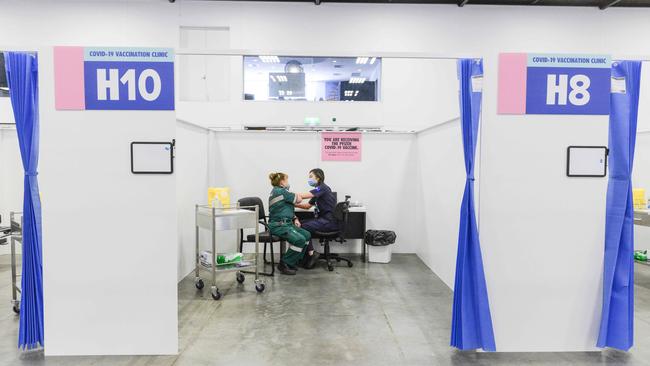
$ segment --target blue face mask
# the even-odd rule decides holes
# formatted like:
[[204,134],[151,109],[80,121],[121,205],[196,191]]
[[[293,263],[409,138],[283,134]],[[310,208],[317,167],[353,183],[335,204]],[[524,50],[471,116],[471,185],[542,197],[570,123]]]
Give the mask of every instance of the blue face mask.
[[317,186],[318,182],[315,180],[311,178],[309,178],[308,181],[308,185],[313,187]]

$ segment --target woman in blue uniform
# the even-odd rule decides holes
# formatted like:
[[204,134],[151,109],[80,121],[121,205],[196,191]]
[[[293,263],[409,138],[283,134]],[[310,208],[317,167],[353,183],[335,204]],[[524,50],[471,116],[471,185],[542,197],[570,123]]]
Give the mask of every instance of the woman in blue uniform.
[[[329,186],[325,184],[325,176],[322,169],[317,168],[310,170],[308,184],[314,188],[307,193],[301,193],[300,196],[310,201],[297,204],[295,206],[305,209],[309,209],[315,206],[315,218],[301,223],[301,228],[306,230],[311,233],[318,231],[325,232],[338,230],[339,226],[333,214],[337,202],[333,193]],[[314,267],[320,254],[315,251],[310,241],[307,247],[307,254],[304,259],[303,264],[305,268],[310,269]]]

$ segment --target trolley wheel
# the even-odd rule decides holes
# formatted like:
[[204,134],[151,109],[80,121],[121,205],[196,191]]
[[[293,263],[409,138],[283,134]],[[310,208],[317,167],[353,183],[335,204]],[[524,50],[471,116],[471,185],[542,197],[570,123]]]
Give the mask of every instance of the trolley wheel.
[[17,314],[20,314],[20,309],[18,305],[14,305],[13,307],[13,311]]
[[219,300],[222,296],[223,295],[219,292],[218,288],[216,291],[212,291],[211,295],[214,300]]
[[327,265],[329,266],[327,267],[329,271],[333,271],[334,269],[333,265],[329,264],[331,265]]
[[261,283],[255,286],[255,288],[258,293],[262,293],[265,289],[265,284]]
[[204,281],[201,279],[199,279],[195,281],[195,287],[200,290],[204,288]]
[[352,262],[348,262],[347,264],[349,268],[350,266],[350,268],[353,267],[353,263]]
[[237,282],[241,284],[244,283],[245,279],[245,276],[240,272],[239,271],[236,275],[236,278]]

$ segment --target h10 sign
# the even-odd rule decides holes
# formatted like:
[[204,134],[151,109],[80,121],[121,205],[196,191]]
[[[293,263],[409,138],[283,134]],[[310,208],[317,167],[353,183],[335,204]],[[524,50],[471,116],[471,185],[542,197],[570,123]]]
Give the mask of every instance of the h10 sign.
[[610,108],[611,78],[611,58],[606,55],[526,54],[522,53],[503,53],[499,57],[498,114],[565,114],[608,115]]
[[172,49],[126,48],[108,48],[54,47],[55,81],[55,105],[58,110],[174,110],[174,55]]

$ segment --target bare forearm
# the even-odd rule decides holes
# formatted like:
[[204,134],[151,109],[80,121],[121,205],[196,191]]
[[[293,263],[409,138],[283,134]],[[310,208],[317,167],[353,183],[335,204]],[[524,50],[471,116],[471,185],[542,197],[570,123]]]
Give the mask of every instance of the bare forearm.
[[313,206],[307,202],[302,202],[304,203],[299,203],[294,206],[303,209],[309,209]]

